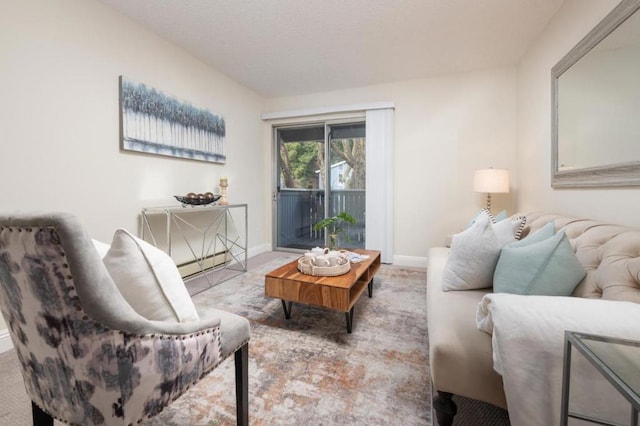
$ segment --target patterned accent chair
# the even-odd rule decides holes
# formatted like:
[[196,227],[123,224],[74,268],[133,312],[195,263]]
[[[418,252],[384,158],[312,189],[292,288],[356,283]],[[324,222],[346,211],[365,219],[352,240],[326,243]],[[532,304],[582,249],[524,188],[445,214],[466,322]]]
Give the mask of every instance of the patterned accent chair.
[[68,214],[42,214],[0,218],[0,307],[21,364],[24,383],[32,402],[33,422],[37,425],[52,425],[54,419],[71,424],[95,425],[108,424],[134,425],[155,415],[231,354],[235,354],[237,424],[248,425],[248,356],[249,324],[246,319],[223,311],[213,311],[213,317],[190,322],[150,321],[138,314],[125,300],[111,278],[92,242],[75,217]]

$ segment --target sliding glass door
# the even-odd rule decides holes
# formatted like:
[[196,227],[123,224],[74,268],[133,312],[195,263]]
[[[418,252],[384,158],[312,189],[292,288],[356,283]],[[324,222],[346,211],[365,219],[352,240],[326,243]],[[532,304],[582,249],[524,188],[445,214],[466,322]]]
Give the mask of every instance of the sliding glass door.
[[347,224],[345,231],[348,237],[340,236],[340,246],[345,247],[364,248],[365,238],[366,165],[365,144],[365,122],[359,123],[328,125],[329,156],[330,160],[328,170],[329,191],[326,195],[329,200],[327,204],[328,209],[326,213],[328,217],[334,216],[344,211],[356,218],[356,225]]
[[320,181],[325,172],[320,173],[325,151],[325,130],[324,125],[306,127],[284,128],[276,128],[276,152],[277,172],[275,193],[276,221],[275,232],[277,248],[294,249],[303,249],[323,245],[323,237],[321,233],[313,230],[313,226],[317,217],[324,217],[324,201],[323,182]]
[[356,218],[356,225],[347,224],[343,227],[349,237],[341,237],[340,247],[364,247],[365,241],[366,162],[365,149],[365,122],[337,123],[324,123],[301,126],[284,126],[275,128],[275,168],[276,172],[274,194],[274,232],[275,248],[279,249],[302,250],[327,245],[325,232],[313,230],[313,225],[325,217],[334,216],[341,212],[347,212]]

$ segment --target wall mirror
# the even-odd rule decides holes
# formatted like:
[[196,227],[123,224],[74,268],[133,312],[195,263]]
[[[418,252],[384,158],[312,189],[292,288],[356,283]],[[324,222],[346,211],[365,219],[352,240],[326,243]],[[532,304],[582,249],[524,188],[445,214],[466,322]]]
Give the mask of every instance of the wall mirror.
[[608,15],[552,69],[552,187],[583,187],[640,186],[640,11],[640,0],[624,0]]

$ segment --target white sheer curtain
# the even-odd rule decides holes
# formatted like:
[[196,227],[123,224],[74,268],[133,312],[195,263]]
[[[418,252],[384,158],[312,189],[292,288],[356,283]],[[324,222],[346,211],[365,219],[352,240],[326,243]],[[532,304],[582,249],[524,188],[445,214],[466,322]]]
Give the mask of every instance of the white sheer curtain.
[[394,252],[394,195],[393,191],[394,185],[393,155],[394,117],[394,108],[386,108],[382,109],[366,109],[366,240],[366,249],[381,250],[381,259],[383,263],[392,263]]

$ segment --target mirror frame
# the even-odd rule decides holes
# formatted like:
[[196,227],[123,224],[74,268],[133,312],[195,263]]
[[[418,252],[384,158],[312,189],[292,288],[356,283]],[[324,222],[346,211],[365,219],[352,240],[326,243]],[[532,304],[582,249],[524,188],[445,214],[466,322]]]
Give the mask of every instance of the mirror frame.
[[552,135],[551,172],[551,186],[555,188],[568,187],[601,187],[624,186],[640,186],[640,160],[621,164],[614,164],[563,171],[558,171],[558,80],[560,76],[590,51],[640,8],[640,0],[624,0],[616,7],[552,68],[551,74],[552,106],[552,121],[551,125]]

